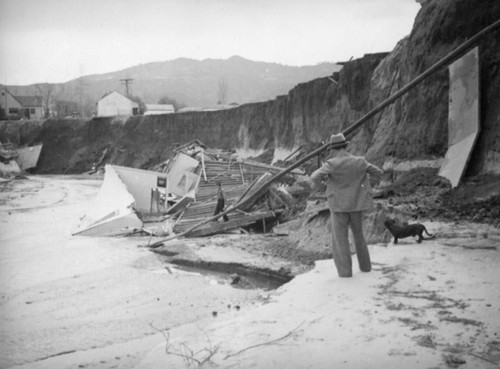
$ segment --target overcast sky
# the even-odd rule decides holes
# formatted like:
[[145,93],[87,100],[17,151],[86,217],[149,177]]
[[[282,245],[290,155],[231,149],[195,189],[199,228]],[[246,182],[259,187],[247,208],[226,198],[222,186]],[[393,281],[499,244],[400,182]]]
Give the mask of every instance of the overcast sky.
[[409,34],[420,5],[414,0],[0,0],[0,84],[27,84],[45,82],[63,82],[85,75],[115,71],[143,63],[187,57],[202,60],[208,58],[225,59],[235,54],[256,61],[274,62],[296,66],[341,61],[373,52],[391,51],[399,40]]

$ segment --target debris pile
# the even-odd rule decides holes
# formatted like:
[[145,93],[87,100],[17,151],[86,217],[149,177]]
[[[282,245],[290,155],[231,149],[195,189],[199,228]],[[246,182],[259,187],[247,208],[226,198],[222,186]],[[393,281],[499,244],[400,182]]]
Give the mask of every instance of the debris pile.
[[462,183],[460,187],[455,188],[441,195],[438,202],[429,210],[429,215],[439,217],[456,221],[460,219],[491,224],[500,228],[500,175],[481,175],[474,177],[470,177]]
[[[101,235],[121,235],[141,233],[160,237],[169,236],[149,246],[156,247],[164,241],[179,237],[198,237],[229,232],[250,232],[254,230],[270,231],[275,225],[291,220],[304,211],[311,192],[304,170],[290,166],[286,169],[273,165],[241,158],[234,152],[211,149],[197,139],[175,148],[173,158],[155,166],[156,171],[144,170],[107,165],[103,188],[111,194],[98,196],[99,204],[91,204],[90,215],[83,217],[85,224],[74,234]],[[468,192],[461,195],[460,189],[451,189],[450,182],[439,175],[437,168],[419,167],[406,172],[385,173],[392,177],[384,187],[375,186],[376,198],[381,199],[396,210],[415,218],[453,219],[458,214],[470,212],[474,204],[478,206],[470,220],[488,222],[497,225],[499,212],[498,200],[500,194],[494,185],[490,191]],[[224,193],[225,201],[223,213],[217,215],[219,189]],[[295,160],[302,154],[299,147],[292,156],[281,161]],[[458,208],[462,204],[470,204],[463,211]],[[121,199],[119,204],[109,198]],[[307,169],[317,169],[315,165]],[[273,183],[275,177],[280,178]]]
[[[104,182],[99,195],[89,209],[89,213],[84,216],[78,230],[73,234],[92,235],[122,235],[136,233],[144,233],[155,236],[178,235],[197,237],[232,231],[248,232],[250,226],[267,232],[282,219],[287,219],[298,208],[294,196],[287,191],[287,184],[293,183],[305,173],[298,169],[284,176],[282,183],[271,186],[263,193],[259,185],[273,175],[282,171],[280,167],[240,158],[235,153],[209,148],[197,139],[175,148],[173,158],[157,165],[149,171],[106,164]],[[225,198],[225,210],[245,198],[247,205],[228,214],[228,219],[209,220],[214,217],[218,199],[219,183]],[[299,186],[291,186],[292,193],[299,197],[304,190]],[[123,203],[109,202],[110,197],[121,198]],[[143,227],[137,227],[139,219]]]
[[[192,171],[198,177],[198,182],[193,194],[193,200],[182,207],[177,207],[176,212],[168,211],[175,220],[173,229],[174,233],[183,233],[194,225],[212,217],[217,204],[218,182],[226,195],[226,206],[233,205],[245,196],[249,196],[255,184],[271,174],[275,174],[282,170],[281,168],[257,162],[240,159],[233,153],[210,149],[198,141],[183,146],[177,150],[171,169],[175,162],[184,160],[188,155],[200,164]],[[286,195],[286,190],[271,187],[266,195],[256,198],[253,204],[243,209],[232,212],[227,221],[220,220],[202,225],[187,234],[189,236],[204,236],[244,227],[260,222],[265,232],[266,224],[270,224],[285,211],[290,204],[290,195]],[[302,171],[297,170],[292,175],[303,175]],[[175,182],[170,184],[175,187]]]
[[20,173],[20,169],[16,161],[17,153],[14,148],[12,144],[0,144],[0,177],[7,179],[14,177]]
[[500,227],[500,175],[484,175],[466,178],[460,186],[452,189],[448,180],[438,175],[438,168],[417,168],[406,172],[393,179],[393,182],[378,191],[376,198],[386,200],[388,204],[400,209],[409,214],[414,214],[414,218],[430,218],[455,221],[464,220],[488,223]]
[[38,144],[31,146],[24,146],[20,147],[12,143],[8,142],[6,143],[0,144],[0,179],[6,179],[8,180],[19,176],[22,172],[36,167],[43,146],[42,144]]

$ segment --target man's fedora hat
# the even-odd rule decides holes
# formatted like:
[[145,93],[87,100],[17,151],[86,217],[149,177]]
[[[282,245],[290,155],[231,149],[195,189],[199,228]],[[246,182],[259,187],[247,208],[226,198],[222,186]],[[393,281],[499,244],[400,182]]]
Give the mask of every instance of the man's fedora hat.
[[341,133],[337,134],[335,134],[331,135],[330,140],[330,144],[334,144],[336,146],[347,146],[348,141],[346,141],[345,136]]

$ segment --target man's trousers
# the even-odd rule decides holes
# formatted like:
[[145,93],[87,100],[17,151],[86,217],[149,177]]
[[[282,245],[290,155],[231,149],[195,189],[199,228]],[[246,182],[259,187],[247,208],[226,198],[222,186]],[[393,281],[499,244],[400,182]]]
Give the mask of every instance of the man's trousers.
[[348,239],[349,227],[351,228],[354,238],[355,248],[360,270],[368,273],[371,269],[371,262],[369,253],[363,233],[362,220],[363,213],[361,211],[355,212],[333,212],[330,206],[331,211],[332,227],[332,245],[333,257],[338,273],[339,277],[352,277],[352,259]]

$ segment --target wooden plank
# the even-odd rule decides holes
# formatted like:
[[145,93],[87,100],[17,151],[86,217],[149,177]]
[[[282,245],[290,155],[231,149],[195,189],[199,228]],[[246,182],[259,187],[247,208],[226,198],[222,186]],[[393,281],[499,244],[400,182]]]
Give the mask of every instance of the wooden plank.
[[203,176],[205,181],[207,181],[207,178],[205,169],[204,156],[204,151],[202,147],[201,154],[201,158],[202,170]]
[[188,232],[186,235],[188,237],[201,237],[219,233],[230,230],[235,229],[255,223],[256,221],[275,216],[274,212],[270,211],[268,212],[251,214],[242,218],[236,219],[231,219],[226,222],[213,222],[200,227],[193,231]]
[[194,201],[192,197],[185,195],[175,204],[171,207],[167,209],[166,214],[173,214],[189,206]]
[[[258,168],[265,169],[277,172],[279,172],[283,171],[288,168],[283,168],[267,164],[256,162],[254,162],[243,160],[241,164],[251,166]],[[306,173],[302,170],[298,169],[293,169],[290,171],[293,175],[294,174],[304,175]]]
[[241,164],[240,162],[239,167],[241,176],[243,184],[245,184],[245,180]]

